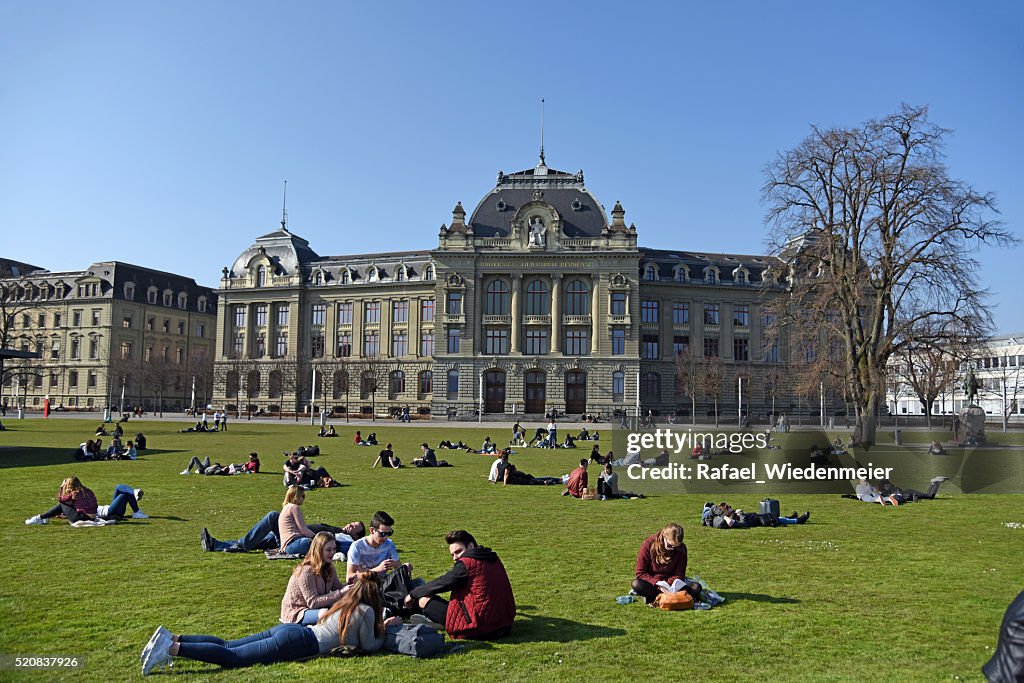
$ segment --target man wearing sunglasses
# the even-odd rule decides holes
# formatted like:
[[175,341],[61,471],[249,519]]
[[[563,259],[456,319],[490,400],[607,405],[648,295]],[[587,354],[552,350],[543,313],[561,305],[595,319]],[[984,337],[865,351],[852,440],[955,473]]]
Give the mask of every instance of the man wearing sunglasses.
[[[400,567],[399,555],[396,547],[390,539],[394,532],[394,519],[384,511],[378,511],[373,516],[370,527],[370,533],[352,544],[347,554],[347,573],[346,580],[350,580],[358,573],[364,571],[371,571],[382,573]],[[412,565],[407,563],[408,570],[412,571]]]

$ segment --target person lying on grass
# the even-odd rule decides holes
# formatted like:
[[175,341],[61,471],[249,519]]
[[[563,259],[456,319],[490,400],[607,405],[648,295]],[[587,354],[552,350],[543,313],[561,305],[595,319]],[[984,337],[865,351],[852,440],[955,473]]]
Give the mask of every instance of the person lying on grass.
[[868,480],[863,478],[859,480],[855,488],[855,494],[846,494],[846,496],[866,502],[897,506],[903,503],[934,499],[942,482],[946,481],[949,477],[939,476],[932,479],[927,493],[910,488],[904,489],[897,487],[887,479],[883,479],[877,487],[871,484]]
[[[267,550],[279,548],[281,539],[279,527],[280,511],[271,511],[250,528],[244,536],[236,540],[220,541],[210,535],[207,528],[203,528],[201,534],[201,547],[205,552],[226,552],[239,553],[260,550]],[[307,525],[309,529],[315,533],[325,531],[334,534],[338,548],[342,553],[346,553],[351,543],[363,536],[365,530],[362,521],[353,521],[342,527],[320,524]]]
[[380,650],[384,643],[386,626],[403,623],[399,616],[383,620],[382,598],[379,575],[372,572],[359,573],[348,590],[313,626],[291,623],[279,624],[268,630],[230,642],[209,635],[174,635],[162,626],[158,627],[142,652],[142,673],[147,676],[156,669],[172,665],[175,656],[210,663],[229,668],[298,660],[326,654],[341,646],[347,646],[359,652],[370,653]]
[[558,477],[535,477],[519,470],[509,462],[510,449],[504,449],[499,457],[492,463],[488,478],[490,482],[506,485],[553,485],[562,483],[562,479]]
[[773,527],[784,525],[804,524],[809,518],[811,512],[807,511],[800,516],[795,510],[790,517],[776,516],[772,514],[746,513],[741,509],[735,509],[726,502],[722,502],[717,505],[706,502],[702,514],[702,525],[718,529],[761,527]]
[[99,506],[94,493],[82,484],[77,477],[72,476],[65,479],[59,488],[56,505],[44,512],[33,516],[25,520],[25,525],[40,525],[47,524],[49,519],[59,516],[65,517],[70,524],[91,525],[100,525],[104,523],[116,521],[124,516],[129,506],[133,511],[132,518],[141,519],[149,517],[139,509],[138,500],[143,496],[143,491],[120,483],[115,487],[111,505]]

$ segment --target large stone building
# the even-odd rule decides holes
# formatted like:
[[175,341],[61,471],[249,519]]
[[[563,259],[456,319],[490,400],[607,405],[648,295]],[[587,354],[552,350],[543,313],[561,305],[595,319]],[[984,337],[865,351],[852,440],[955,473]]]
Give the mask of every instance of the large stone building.
[[[690,414],[692,402],[676,379],[676,357],[688,347],[696,357],[720,359],[725,370],[720,408],[736,417],[736,371],[748,379],[743,409],[763,418],[772,401],[763,385],[764,368],[778,368],[785,352],[763,338],[761,301],[782,290],[764,282],[772,257],[639,248],[636,227],[626,224],[624,208],[617,202],[609,215],[584,184],[583,173],[567,173],[548,168],[543,161],[533,169],[498,176],[496,185],[468,215],[460,203],[455,207],[450,225],[442,225],[435,250],[322,257],[286,226],[260,237],[223,272],[219,303],[217,400],[242,410],[305,411],[313,404],[335,411],[384,413],[408,406],[414,414],[468,414],[482,405],[487,414],[599,413],[607,417],[619,411]],[[711,409],[713,396],[702,391],[696,406],[700,417]]]
[[182,410],[191,402],[193,376],[199,381],[199,401],[211,392],[217,293],[186,277],[114,261],[94,263],[82,271],[54,272],[0,258],[0,347],[41,352],[41,360],[9,361],[2,380],[3,404],[40,408],[47,396],[54,408],[99,409],[109,404],[120,408],[123,388],[125,405],[156,409]]

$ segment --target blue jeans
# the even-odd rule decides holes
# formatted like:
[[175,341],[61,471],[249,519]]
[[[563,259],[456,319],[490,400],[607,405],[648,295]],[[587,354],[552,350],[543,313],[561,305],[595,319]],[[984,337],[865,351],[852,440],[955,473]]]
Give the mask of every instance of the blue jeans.
[[233,641],[226,641],[212,636],[198,635],[183,635],[179,637],[179,656],[219,665],[228,668],[295,660],[316,655],[319,651],[317,638],[308,627],[297,624],[279,624],[266,631]]
[[316,624],[322,614],[326,612],[328,608],[321,608],[319,609],[308,609],[304,611],[300,624],[306,626]]
[[301,555],[304,556],[308,552],[313,538],[300,537],[293,540],[283,549],[289,554]]
[[239,546],[247,551],[278,547],[280,543],[278,535],[278,521],[280,513],[276,511],[271,511],[260,520],[241,538],[236,541],[220,541],[214,540],[214,551],[223,551],[230,547]]
[[777,520],[780,525],[793,525],[799,523],[797,518],[791,517],[779,517]]
[[115,488],[112,500],[106,517],[119,517],[124,516],[128,506],[130,506],[133,512],[139,512],[139,507],[132,487],[122,484],[118,484]]

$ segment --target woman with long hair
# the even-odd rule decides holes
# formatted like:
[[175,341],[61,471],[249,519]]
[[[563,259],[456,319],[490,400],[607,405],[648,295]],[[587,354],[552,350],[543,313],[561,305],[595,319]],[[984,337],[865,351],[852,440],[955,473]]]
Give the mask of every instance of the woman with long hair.
[[382,597],[379,576],[373,572],[365,572],[357,575],[351,587],[316,624],[308,626],[293,623],[279,624],[266,631],[233,641],[225,641],[217,637],[201,635],[173,635],[162,626],[157,629],[142,653],[143,675],[148,675],[154,668],[170,665],[176,656],[232,668],[303,659],[329,653],[335,648],[344,645],[363,652],[375,652],[383,646],[385,626],[402,623],[398,616],[382,621]]
[[328,532],[319,532],[315,536],[302,563],[295,568],[290,578],[282,600],[280,622],[285,623],[300,623],[304,625],[315,624],[331,605],[340,599],[347,588],[340,582],[333,558],[337,550],[336,538]]
[[99,525],[115,520],[125,515],[129,506],[133,511],[132,517],[141,519],[149,517],[139,509],[138,501],[142,496],[142,491],[123,484],[116,485],[111,504],[106,506],[99,506],[94,493],[82,484],[78,477],[72,476],[64,479],[58,491],[57,504],[45,512],[26,519],[24,524],[31,525],[47,524],[49,519],[62,515],[71,523],[84,526]]
[[287,490],[278,522],[278,526],[281,542],[281,549],[286,553],[306,556],[315,534],[306,524],[301,508],[305,498],[305,492],[300,486],[292,485]]
[[683,540],[684,533],[681,524],[669,523],[658,532],[645,539],[639,549],[635,569],[635,577],[632,583],[632,590],[650,605],[661,592],[673,592],[656,584],[663,581],[670,586],[678,579],[684,584],[684,589],[696,599],[700,595],[701,587],[698,583],[686,579],[687,550]]

